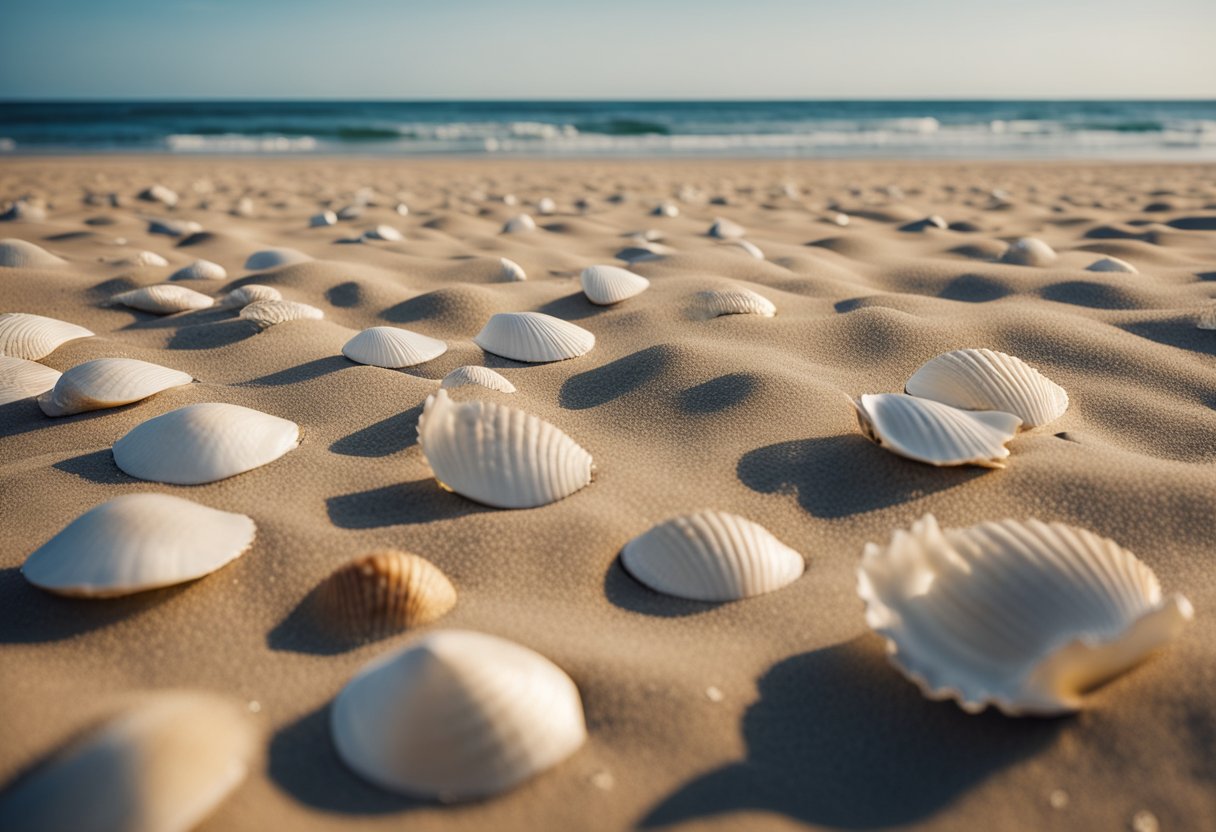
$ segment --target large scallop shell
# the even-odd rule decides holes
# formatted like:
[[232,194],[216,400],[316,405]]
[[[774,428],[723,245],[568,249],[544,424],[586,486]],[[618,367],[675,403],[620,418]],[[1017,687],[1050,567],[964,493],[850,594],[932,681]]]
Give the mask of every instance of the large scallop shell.
[[505,393],[516,393],[516,387],[507,379],[496,371],[481,366],[467,365],[455,369],[448,373],[441,381],[441,389],[452,389],[468,385],[479,385],[483,387]]
[[500,508],[527,508],[545,505],[567,497],[590,483],[593,469],[591,455],[557,427],[523,411],[486,401],[454,402],[443,388],[426,400],[418,425],[418,438],[425,457],[440,485],[477,502]]
[[113,444],[113,454],[118,467],[131,476],[150,481],[184,485],[210,483],[251,470],[272,462],[299,445],[299,427],[291,421],[233,404],[203,403],[183,407],[150,419],[138,425]]
[[1,239],[0,244],[0,267],[41,269],[63,265],[65,261],[34,244],[20,239]]
[[247,284],[230,291],[219,301],[219,308],[223,309],[242,308],[250,304],[261,301],[275,301],[282,300],[282,296],[277,288],[258,284]]
[[343,346],[342,351],[346,357],[357,363],[392,369],[412,366],[429,361],[445,353],[448,348],[446,342],[404,329],[386,326],[376,326],[364,330],[353,337]]
[[758,315],[764,317],[773,317],[776,313],[776,307],[770,300],[749,289],[739,287],[730,289],[699,292],[696,297],[696,305],[699,312],[707,318],[738,314]]
[[310,256],[302,252],[288,248],[278,248],[258,251],[250,255],[243,266],[249,270],[260,271],[312,260]]
[[642,293],[650,286],[649,280],[625,269],[608,265],[597,265],[586,268],[581,272],[580,281],[584,293],[591,302],[598,305],[612,305]]
[[703,511],[666,520],[630,541],[621,552],[621,564],[637,580],[653,590],[678,597],[702,601],[733,601],[777,590],[796,580],[804,572],[805,564],[801,555],[778,540],[762,526],[737,515],[716,511]]
[[581,700],[575,683],[557,665],[530,649],[498,637],[468,631],[439,630],[367,665],[336,697],[331,710],[330,730],[339,756],[356,773],[383,788],[416,796],[451,801],[489,797],[515,787],[572,755],[587,738]]
[[214,299],[185,286],[174,284],[166,284],[144,287],[117,294],[111,298],[112,302],[139,310],[157,314],[171,314],[191,310],[205,309],[214,305]]
[[1001,256],[1001,262],[1010,264],[1041,267],[1049,265],[1057,259],[1057,254],[1048,244],[1037,238],[1029,237],[1015,239]]
[[503,225],[502,233],[506,234],[521,233],[533,231],[537,228],[536,221],[529,215],[525,213],[514,216]]
[[38,398],[38,402],[45,415],[55,417],[120,406],[143,400],[164,390],[191,383],[193,379],[189,374],[147,362],[125,358],[103,358],[82,363],[63,373],[53,388]]
[[0,356],[0,406],[39,395],[54,387],[61,375],[59,371],[30,360],[19,358]]
[[858,575],[858,590],[867,607],[867,623],[887,640],[891,661],[932,699],[954,698],[968,712],[978,712],[991,703],[1008,715],[1055,715],[1080,709],[1084,693],[1128,670],[1154,649],[1173,639],[1193,615],[1190,604],[1179,594],[1164,599],[1152,569],[1112,541],[1067,524],[1007,520],[942,531],[931,514],[925,516],[908,531],[897,530],[888,546],[866,545]]
[[858,421],[864,434],[882,447],[904,457],[937,466],[973,465],[1002,469],[1009,452],[1005,445],[1017,432],[1022,420],[1013,414],[996,411],[978,412],[965,411],[934,401],[901,394],[866,394],[855,405]]
[[543,363],[564,360],[582,356],[593,348],[595,343],[594,334],[570,322],[538,312],[496,313],[474,338],[474,342],[487,352],[520,362]]
[[498,279],[505,282],[517,282],[526,280],[526,274],[523,268],[513,261],[507,258],[499,258],[500,270]]
[[254,522],[247,516],[213,509],[179,497],[152,493],[122,495],[95,507],[75,519],[29,556],[20,570],[27,581],[43,589],[61,595],[101,598],[114,597],[183,583],[206,576],[239,557],[252,545],[256,530]]
[[994,410],[1014,414],[1022,420],[1023,427],[1030,428],[1047,424],[1063,415],[1069,404],[1067,392],[1024,361],[999,351],[969,348],[957,350],[937,356],[920,367],[908,380],[905,390],[911,395],[932,400],[965,410]]
[[72,340],[94,336],[93,332],[80,326],[55,319],[27,313],[0,313],[0,355],[36,361],[50,354],[64,343]]
[[257,300],[243,307],[238,317],[252,322],[263,328],[294,320],[319,320],[324,318],[323,311],[307,304],[284,300]]
[[456,604],[457,592],[445,574],[430,562],[417,555],[386,549],[372,552],[354,559],[336,570],[318,588],[315,596],[316,610],[325,625],[343,637],[373,639],[406,629],[431,623],[447,613]]
[[226,280],[228,275],[224,267],[214,262],[203,259],[199,259],[169,275],[169,281],[190,280]]

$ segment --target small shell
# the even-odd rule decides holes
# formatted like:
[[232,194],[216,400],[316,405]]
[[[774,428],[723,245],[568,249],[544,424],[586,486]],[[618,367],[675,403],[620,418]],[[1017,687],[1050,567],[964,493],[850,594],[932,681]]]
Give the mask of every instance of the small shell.
[[362,205],[347,205],[340,209],[336,215],[339,220],[352,220],[357,219],[362,216],[364,210]]
[[223,266],[207,260],[199,259],[169,275],[169,281],[194,280],[225,280],[228,276]]
[[538,227],[532,217],[525,213],[513,217],[506,222],[501,232],[507,234],[520,233],[533,231]]
[[512,260],[505,258],[500,258],[500,271],[498,279],[504,282],[514,282],[525,281],[527,278],[524,269]]
[[173,237],[180,237],[201,232],[203,227],[200,223],[193,221],[169,219],[149,220],[148,233],[153,234],[162,234]]
[[94,336],[93,332],[80,326],[55,319],[27,313],[0,313],[0,355],[37,361],[52,353],[62,344],[72,340]]
[[485,367],[471,365],[459,367],[451,371],[441,380],[441,389],[452,389],[468,385],[477,385],[504,393],[516,393],[516,387],[507,379],[495,371]]
[[1138,270],[1131,264],[1121,259],[1110,256],[1105,256],[1087,266],[1085,270],[1095,272],[1111,272],[1137,274]]
[[309,217],[309,228],[331,226],[337,223],[338,219],[335,213],[331,211],[325,211]]
[[42,394],[53,387],[61,375],[58,371],[27,359],[0,356],[0,405],[5,405]]
[[395,207],[395,211],[398,215],[403,216],[408,216],[410,212],[407,204],[403,203],[398,203]]
[[849,225],[850,219],[847,214],[837,212],[829,215],[828,220],[831,223],[841,227],[846,227]]
[[618,303],[644,292],[650,285],[649,280],[625,269],[608,265],[598,265],[586,268],[581,272],[580,281],[584,293],[591,302],[598,305],[610,305]]
[[444,573],[430,562],[416,555],[386,549],[372,552],[354,559],[336,570],[319,586],[315,597],[317,613],[327,627],[344,637],[375,639],[406,629],[431,623],[447,613],[456,603],[457,591]]
[[112,297],[111,302],[139,310],[156,314],[171,314],[185,311],[209,308],[214,305],[214,299],[187,287],[176,284],[162,284],[123,292]]
[[973,465],[1002,469],[1010,451],[1003,445],[1015,436],[1022,421],[1017,416],[999,411],[975,412],[960,410],[935,401],[899,394],[867,394],[855,403],[859,425],[866,436],[891,452],[907,458],[937,466]]
[[487,352],[513,360],[532,363],[544,363],[569,359],[584,355],[594,347],[596,337],[592,333],[570,322],[538,312],[495,313],[473,340],[480,347]]
[[678,206],[672,202],[661,202],[652,209],[651,214],[655,216],[669,217],[670,218],[679,216],[680,211]]
[[115,265],[129,266],[134,267],[166,267],[170,265],[167,259],[154,251],[141,251],[130,257],[118,261]]
[[1216,302],[1208,306],[1199,313],[1197,320],[1197,328],[1205,330],[1216,330]]
[[400,241],[405,238],[400,231],[388,225],[378,225],[373,229],[365,232],[363,236],[365,239],[385,241]]
[[696,297],[696,305],[700,313],[708,318],[738,314],[756,315],[764,317],[773,317],[776,313],[776,307],[771,301],[751,289],[739,288],[699,292]]
[[13,202],[9,208],[0,217],[0,221],[44,222],[47,218],[47,210],[42,204],[32,203],[20,199]]
[[906,391],[913,396],[929,399],[962,409],[1000,411],[1013,414],[1021,419],[1025,429],[1047,424],[1063,415],[1069,405],[1068,392],[1020,359],[1002,352],[985,349],[960,349],[937,356],[918,369],[907,382]]
[[227,293],[219,302],[219,308],[223,309],[242,308],[250,304],[261,301],[276,301],[281,300],[282,296],[278,289],[268,286],[256,284],[246,284]]
[[299,428],[295,423],[252,409],[230,404],[204,403],[182,407],[141,423],[113,444],[113,456],[118,467],[131,476],[150,481],[186,485],[209,483],[252,470],[275,460],[297,447],[299,443]]
[[145,189],[138,194],[138,198],[145,201],[158,202],[169,207],[174,207],[178,201],[178,195],[172,190],[165,186],[158,184],[154,184]]
[[953,698],[966,710],[975,714],[991,703],[1008,715],[1055,715],[1079,710],[1084,693],[1132,668],[1156,648],[1175,638],[1193,615],[1191,606],[1181,594],[1163,598],[1158,581],[1148,566],[1110,540],[1066,524],[1008,520],[942,531],[931,514],[925,516],[908,531],[897,530],[888,546],[866,545],[858,575],[858,592],[865,603],[867,623],[888,641],[890,660],[931,699]]
[[586,729],[581,700],[575,683],[557,665],[530,649],[498,637],[460,630],[440,630],[422,637],[405,648],[369,663],[337,696],[331,709],[330,729],[340,759],[356,773],[384,789],[416,796],[451,801],[484,798],[509,790],[567,758],[586,741]]
[[63,373],[53,388],[39,397],[38,404],[47,416],[55,417],[120,406],[143,400],[164,390],[192,383],[193,379],[189,374],[140,360],[121,358],[103,358],[89,361],[76,366]]
[[1001,258],[1001,262],[1009,264],[1040,267],[1049,265],[1057,259],[1057,254],[1048,244],[1036,238],[1024,237],[1015,240],[1010,244]]
[[725,247],[731,247],[740,249],[755,259],[760,260],[764,260],[765,256],[761,249],[749,241],[742,239],[727,241],[721,245]]
[[638,581],[655,591],[678,597],[702,601],[733,601],[777,590],[791,583],[803,574],[805,566],[802,556],[782,543],[760,525],[736,515],[717,511],[703,511],[666,520],[628,543],[621,552],[621,564]]
[[543,197],[536,203],[537,213],[544,215],[550,215],[554,214],[557,208],[555,201],[548,197]]
[[9,238],[0,240],[0,267],[15,268],[29,268],[34,269],[51,268],[63,265],[65,261],[60,258],[33,244],[22,240]]
[[289,321],[298,320],[320,320],[324,318],[323,311],[307,304],[284,300],[259,300],[246,305],[239,314],[239,318],[251,321],[264,328]]
[[116,597],[196,580],[215,571],[242,555],[252,544],[256,530],[253,520],[243,515],[217,510],[179,497],[150,493],[121,495],[80,515],[29,556],[20,570],[28,582],[47,591],[68,596],[100,598]]
[[258,271],[271,269],[287,265],[309,261],[313,259],[306,254],[290,248],[278,248],[258,251],[249,256],[244,265],[245,269]]
[[743,227],[736,223],[728,219],[722,218],[717,218],[707,232],[709,236],[719,239],[735,239],[743,237],[746,233]]
[[386,326],[379,326],[366,329],[354,336],[343,346],[342,351],[346,357],[357,363],[392,369],[412,366],[429,361],[445,353],[448,348],[446,342],[404,329]]
[[939,215],[930,215],[930,216],[906,224],[900,227],[900,230],[906,232],[919,232],[924,231],[930,228],[939,229],[944,229],[948,228],[948,223]]
[[249,197],[242,197],[235,203],[230,211],[231,215],[239,217],[252,217],[255,212],[255,205],[253,200]]
[[593,469],[591,455],[557,427],[523,411],[486,401],[454,402],[443,388],[427,398],[418,426],[419,445],[440,486],[480,503],[500,508],[527,508],[545,505],[567,497],[590,483]]

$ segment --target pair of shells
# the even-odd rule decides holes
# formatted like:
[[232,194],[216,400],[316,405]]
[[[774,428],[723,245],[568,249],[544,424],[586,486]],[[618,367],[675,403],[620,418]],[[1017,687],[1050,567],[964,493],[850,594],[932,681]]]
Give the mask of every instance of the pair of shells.
[[194,280],[225,280],[228,276],[223,266],[208,260],[199,259],[173,273],[169,277],[169,281]]
[[393,369],[412,366],[429,361],[445,353],[448,348],[446,342],[396,327],[378,326],[364,330],[353,337],[343,346],[342,351],[347,358],[361,364]]
[[755,315],[763,317],[773,317],[776,313],[776,307],[771,301],[752,290],[740,287],[699,292],[695,298],[695,307],[698,314],[706,319],[727,315]]
[[28,359],[0,356],[0,406],[40,395],[54,387],[62,374],[58,371]]
[[318,587],[315,597],[316,613],[328,629],[341,638],[355,640],[380,638],[399,631],[433,622],[448,612],[457,603],[456,589],[444,573],[428,561],[416,555],[393,550],[378,550],[359,557],[337,569]]
[[13,268],[29,268],[33,269],[50,268],[63,265],[65,261],[34,244],[21,240],[12,238],[0,240],[0,267]]
[[505,393],[513,393],[517,390],[512,383],[498,372],[485,367],[473,365],[469,365],[455,368],[443,378],[440,385],[442,389],[454,389],[465,386],[474,385]]
[[66,342],[95,335],[92,331],[77,325],[51,318],[27,313],[0,313],[0,356],[37,361],[49,355]]
[[142,311],[158,314],[169,314],[209,308],[214,305],[214,300],[210,297],[180,284],[166,284],[140,288],[117,294],[111,298],[112,302]]
[[247,284],[230,291],[219,301],[218,306],[222,309],[244,308],[250,304],[261,301],[277,301],[282,300],[282,296],[277,288],[258,284]]
[[295,320],[320,320],[324,318],[324,311],[307,304],[279,299],[269,299],[250,302],[242,308],[239,317],[252,322],[258,326],[264,328]]
[[57,379],[54,387],[39,397],[38,404],[47,416],[55,417],[121,406],[140,401],[165,390],[191,383],[193,379],[189,374],[140,360],[121,358],[104,358],[85,362],[70,369]]
[[594,334],[572,323],[538,312],[496,313],[474,338],[474,342],[485,351],[512,360],[531,363],[544,363],[570,359],[584,355],[595,346]]
[[580,281],[584,293],[591,302],[598,305],[613,305],[642,293],[650,286],[649,280],[625,269],[608,265],[599,265],[586,268],[581,272]]
[[1086,692],[1140,663],[1151,651],[1175,638],[1194,615],[1190,604],[1181,594],[1164,598],[1153,570],[1113,541],[1065,524],[1007,520],[942,531],[932,515],[926,515],[908,531],[897,530],[888,546],[866,545],[858,575],[858,591],[866,606],[866,622],[887,640],[891,661],[931,699],[954,698],[966,711],[977,712],[992,704],[1008,715],[1055,715],[1079,710]]

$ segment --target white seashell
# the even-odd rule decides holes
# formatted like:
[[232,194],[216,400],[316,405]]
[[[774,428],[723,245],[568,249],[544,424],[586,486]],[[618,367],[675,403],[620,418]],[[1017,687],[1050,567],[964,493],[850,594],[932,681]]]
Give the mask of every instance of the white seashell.
[[501,232],[507,234],[534,231],[537,227],[533,218],[529,215],[525,213],[513,217],[506,222]]
[[1080,528],[1035,520],[988,522],[968,528],[941,530],[932,515],[926,515],[908,531],[897,530],[888,546],[866,545],[858,575],[858,591],[865,603],[867,623],[887,640],[891,662],[933,699],[953,698],[972,714],[992,704],[1008,715],[1053,716],[1081,709],[1085,692],[1134,667],[1153,650],[1176,637],[1193,615],[1190,603],[1179,594],[1164,598],[1150,568],[1115,543]]
[[378,225],[375,228],[364,233],[363,237],[366,239],[386,241],[402,241],[404,237],[400,231],[388,225]]
[[115,261],[114,265],[129,267],[166,267],[170,265],[168,261],[162,256],[154,252],[148,251],[141,251],[132,256]]
[[268,286],[256,284],[246,284],[227,293],[219,303],[219,308],[224,309],[240,308],[259,301],[274,301],[281,300],[282,296],[278,289]]
[[398,215],[403,216],[408,216],[410,212],[408,207],[405,203],[401,202],[396,204],[395,211]]
[[505,258],[500,258],[500,267],[499,280],[506,282],[514,282],[525,281],[527,278],[524,269],[512,260]]
[[1105,256],[1085,267],[1087,271],[1098,272],[1112,272],[1138,274],[1138,270],[1131,264],[1121,259],[1110,256]]
[[63,265],[65,261],[34,244],[22,240],[9,238],[0,240],[0,267],[13,268],[50,268]]
[[163,494],[143,493],[123,495],[101,504],[79,516],[29,556],[20,570],[28,582],[43,589],[61,595],[98,598],[115,597],[192,581],[212,573],[240,556],[252,545],[256,530],[253,520],[243,515],[221,511],[178,497]]
[[594,334],[574,324],[542,313],[532,312],[494,314],[473,341],[485,351],[516,361],[535,363],[545,363],[578,357],[593,349],[595,342]]
[[11,830],[71,830],[75,832],[187,832],[200,824],[243,781],[252,764],[256,743],[255,731],[245,705],[209,694],[161,691],[128,708],[70,746],[50,762],[16,783],[0,802],[0,828]]
[[228,276],[223,266],[207,260],[199,259],[169,275],[169,281],[192,280],[225,280]]
[[554,214],[557,208],[555,201],[548,197],[543,197],[536,203],[537,212],[542,215],[550,215]]
[[1024,237],[1015,240],[1010,244],[1001,258],[1001,262],[1011,264],[1027,266],[1045,266],[1054,262],[1057,258],[1055,251],[1046,243],[1036,238]]
[[140,288],[115,295],[111,298],[111,302],[139,310],[157,314],[171,314],[184,311],[208,308],[214,305],[214,300],[206,295],[178,284],[165,284]]
[[169,219],[155,220],[149,220],[148,233],[153,234],[162,234],[173,237],[180,237],[200,232],[203,228],[201,224],[195,221]]
[[80,364],[63,373],[53,388],[39,397],[38,404],[47,416],[55,417],[120,406],[140,401],[167,389],[189,384],[194,380],[189,374],[147,362],[125,358],[102,358]]
[[72,340],[94,336],[93,332],[83,327],[55,319],[27,313],[0,313],[0,355],[37,361],[52,353],[62,344]]
[[1198,314],[1197,327],[1204,330],[1216,330],[1216,303],[1212,303]]
[[765,256],[759,247],[749,241],[742,239],[737,239],[721,244],[725,247],[731,247],[740,249],[752,257],[758,260],[764,260]]
[[237,405],[217,403],[203,403],[183,407],[142,422],[113,444],[113,454],[118,467],[130,476],[150,481],[184,485],[193,485],[218,481],[268,464],[297,447],[299,443],[299,428],[294,422]]
[[978,411],[1001,411],[1020,417],[1024,428],[1043,426],[1062,416],[1069,404],[1067,392],[1024,361],[1006,353],[985,349],[960,349],[937,356],[920,367],[908,380],[905,390],[911,395],[940,402],[960,409]]
[[460,630],[439,630],[365,666],[337,696],[331,710],[330,731],[339,756],[352,770],[380,787],[416,796],[451,801],[489,797],[515,787],[572,755],[587,739],[581,700],[575,683],[557,665],[528,648],[494,636]]
[[480,503],[500,508],[529,508],[545,505],[567,497],[590,483],[592,474],[592,456],[557,427],[523,411],[486,401],[454,402],[442,388],[426,400],[418,425],[419,445],[440,486]]
[[864,434],[879,445],[898,455],[937,466],[951,466],[968,464],[1001,469],[1010,452],[1003,445],[1016,434],[1022,421],[1015,415],[996,411],[974,412],[960,410],[935,401],[899,394],[866,394],[854,403],[859,424]]
[[230,212],[233,216],[242,217],[252,217],[255,212],[255,206],[253,200],[249,197],[241,197],[234,205]]
[[53,387],[60,377],[60,372],[33,361],[21,358],[9,357],[0,355],[0,405],[5,405],[42,394]]
[[710,318],[726,315],[742,314],[772,317],[776,314],[776,307],[770,300],[749,289],[739,288],[699,292],[696,297],[696,306],[702,314]]
[[661,202],[652,209],[651,214],[654,216],[661,216],[670,218],[679,216],[679,208],[675,203],[669,202]]
[[448,348],[446,342],[404,329],[386,326],[376,326],[364,330],[353,337],[343,346],[342,351],[346,357],[357,363],[392,369],[412,366],[429,361],[445,353]]
[[138,194],[138,198],[145,201],[159,202],[169,207],[174,207],[178,201],[178,196],[176,192],[160,184],[155,184],[145,189]]
[[782,543],[760,525],[736,515],[717,511],[703,511],[666,520],[626,544],[621,554],[622,565],[635,579],[655,591],[682,598],[703,601],[733,601],[777,590],[796,580],[805,571],[805,562],[800,554]]
[[610,305],[618,303],[644,292],[650,285],[649,280],[625,269],[608,265],[597,265],[586,268],[581,272],[580,281],[584,294],[592,303],[600,305]]
[[0,217],[0,221],[11,221],[44,222],[47,218],[47,211],[42,205],[19,199],[13,202],[9,208]]
[[847,214],[837,212],[830,215],[828,221],[840,227],[845,227],[849,225],[850,219]]
[[308,255],[293,249],[285,248],[277,248],[258,251],[249,256],[244,265],[244,269],[259,271],[312,260]]
[[320,320],[324,318],[323,311],[309,305],[297,302],[284,300],[259,300],[246,305],[241,311],[239,317],[253,322],[264,328],[292,320]]
[[728,219],[722,218],[717,218],[708,231],[709,236],[720,239],[736,239],[744,236],[745,232],[742,226]]
[[480,366],[469,365],[456,368],[450,372],[441,380],[441,389],[452,389],[468,385],[479,385],[483,387],[505,393],[516,393],[516,387],[505,377],[493,370]]
[[309,228],[330,226],[336,224],[338,220],[337,215],[331,211],[325,211],[309,217]]

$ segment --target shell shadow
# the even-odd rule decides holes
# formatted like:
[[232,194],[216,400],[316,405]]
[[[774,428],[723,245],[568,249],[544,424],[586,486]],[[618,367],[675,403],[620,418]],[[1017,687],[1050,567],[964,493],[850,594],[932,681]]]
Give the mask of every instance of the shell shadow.
[[938,292],[937,297],[942,299],[959,301],[969,303],[984,303],[994,301],[1008,296],[1014,292],[997,280],[974,274],[964,274],[952,280]]
[[200,349],[211,349],[236,343],[259,333],[261,328],[249,320],[236,319],[184,326],[173,334],[168,343],[168,348],[189,350]]
[[1126,331],[1144,338],[1166,345],[1209,355],[1216,355],[1216,338],[1212,332],[1199,329],[1193,319],[1168,321],[1150,321],[1119,325]]
[[140,330],[181,328],[203,326],[231,319],[233,311],[214,307],[199,310],[185,311],[167,315],[162,315],[121,307],[115,307],[135,315],[136,319],[124,327],[120,331],[136,331]]
[[440,488],[433,479],[423,479],[326,498],[326,506],[330,520],[338,527],[350,529],[366,529],[397,525],[426,523],[495,510],[481,505]]
[[324,292],[327,299],[334,307],[345,308],[355,307],[363,301],[362,287],[354,281],[348,281],[332,287]]
[[325,356],[296,366],[255,378],[242,384],[250,386],[277,386],[311,380],[347,368],[355,366],[353,362],[343,356]]
[[607,600],[619,608],[640,614],[668,618],[691,616],[711,611],[721,606],[719,602],[702,602],[670,596],[652,590],[635,580],[622,566],[620,558],[615,557],[605,575],[603,587]]
[[755,375],[747,373],[729,373],[681,391],[679,395],[679,406],[682,411],[689,414],[708,414],[723,411],[742,403],[758,388],[758,381]]
[[23,399],[0,405],[0,438],[13,436],[41,429],[49,428],[57,424],[57,420],[50,419],[44,415],[33,397]]
[[1137,307],[1136,303],[1128,297],[1125,291],[1117,287],[1089,281],[1064,281],[1044,286],[1039,294],[1043,299],[1076,306],[1097,309],[1133,309]]
[[654,379],[670,365],[673,358],[671,348],[665,345],[658,345],[640,350],[624,357],[571,377],[564,382],[559,393],[559,402],[562,407],[570,409],[588,409],[610,402],[623,396]]
[[581,291],[580,291],[550,301],[537,308],[536,311],[559,318],[567,320],[575,320],[589,318],[606,312],[610,307],[593,305]]
[[116,467],[111,448],[105,448],[100,450],[64,459],[51,466],[56,469],[77,476],[90,482],[101,484],[124,484],[141,482],[137,478],[129,476]]
[[[382,457],[404,450],[417,444],[417,425],[425,405],[419,404],[414,407],[388,417],[367,427],[358,430],[333,442],[328,449],[334,453],[347,456],[370,457]],[[349,366],[349,361],[343,358],[339,359]]]

